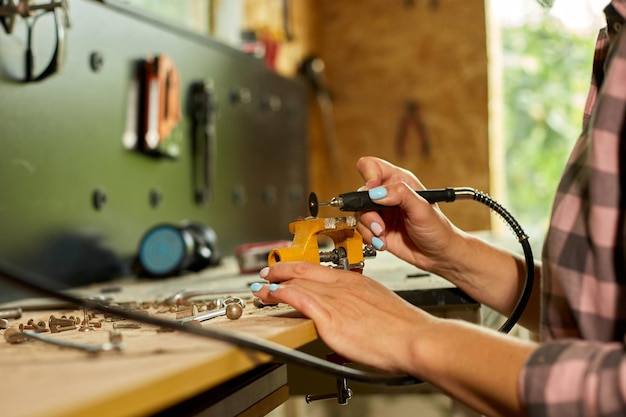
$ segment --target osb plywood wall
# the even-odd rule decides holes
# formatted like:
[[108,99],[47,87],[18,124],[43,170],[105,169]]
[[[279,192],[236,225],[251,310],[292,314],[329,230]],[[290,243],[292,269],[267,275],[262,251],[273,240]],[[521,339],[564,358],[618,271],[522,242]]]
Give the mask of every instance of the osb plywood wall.
[[[293,38],[282,43],[277,60],[276,70],[288,76],[295,76],[302,60],[312,53],[324,60],[327,85],[332,98],[335,139],[331,149],[322,129],[320,111],[312,94],[310,116],[310,187],[322,199],[358,188],[363,182],[353,166],[361,155],[376,155],[415,172],[427,187],[469,186],[489,193],[488,102],[488,72],[485,7],[484,1],[426,0],[291,0],[289,17]],[[253,29],[273,29],[275,34],[283,33],[282,0],[246,0],[246,25]],[[469,230],[489,229],[490,211],[473,202],[440,205],[459,227]],[[338,158],[340,170],[333,169],[333,154]],[[321,215],[338,215],[323,211]]]

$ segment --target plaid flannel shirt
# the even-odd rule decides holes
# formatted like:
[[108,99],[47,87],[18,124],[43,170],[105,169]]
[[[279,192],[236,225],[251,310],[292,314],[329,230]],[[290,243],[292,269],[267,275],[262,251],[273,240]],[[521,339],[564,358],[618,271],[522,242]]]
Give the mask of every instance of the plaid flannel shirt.
[[585,110],[582,133],[573,150],[556,193],[551,222],[543,250],[542,325],[542,344],[529,358],[519,377],[519,394],[529,416],[600,416],[626,416],[626,350],[624,337],[626,333],[626,67],[626,30],[620,30],[626,14],[626,0],[612,0],[606,9],[607,27],[600,32],[595,49],[592,82]]

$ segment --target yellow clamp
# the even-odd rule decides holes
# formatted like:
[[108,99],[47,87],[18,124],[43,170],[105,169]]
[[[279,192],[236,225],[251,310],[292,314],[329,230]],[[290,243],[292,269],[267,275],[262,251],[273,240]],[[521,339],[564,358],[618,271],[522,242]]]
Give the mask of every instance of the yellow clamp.
[[364,261],[363,246],[363,238],[356,229],[356,219],[352,217],[324,218],[310,217],[303,220],[296,221],[289,224],[289,230],[294,236],[291,247],[272,249],[268,256],[268,265],[272,265],[278,262],[301,261],[320,263],[319,240],[320,235],[328,236],[333,240],[335,249],[344,248],[349,265],[363,265]]

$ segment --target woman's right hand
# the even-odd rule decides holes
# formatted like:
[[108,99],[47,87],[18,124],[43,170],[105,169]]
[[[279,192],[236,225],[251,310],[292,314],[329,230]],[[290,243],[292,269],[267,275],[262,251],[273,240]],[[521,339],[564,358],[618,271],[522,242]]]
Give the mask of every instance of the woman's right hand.
[[[430,204],[414,191],[424,189],[423,184],[410,172],[381,159],[373,157],[362,157],[356,165],[366,183],[365,188],[369,189],[370,197],[379,204],[398,207],[374,211],[361,212],[357,228],[366,242],[371,242],[378,250],[387,250],[397,257],[425,270],[447,279],[476,300],[505,315],[510,314],[518,299],[523,285],[525,265],[523,258],[488,244],[480,239],[458,229],[440,210],[436,204]],[[536,330],[539,322],[539,286],[536,286],[520,323],[532,330]],[[535,276],[540,277],[540,265],[535,263]]]
[[446,272],[456,264],[464,240],[465,234],[453,225],[439,209],[437,205],[429,203],[414,191],[426,189],[415,175],[382,159],[374,157],[361,157],[357,163],[357,168],[365,182],[365,188],[370,190],[370,196],[374,198],[376,203],[388,206],[399,206],[393,209],[362,212],[359,216],[358,230],[366,241],[372,243],[378,250],[386,250],[398,257],[422,269],[446,276]]

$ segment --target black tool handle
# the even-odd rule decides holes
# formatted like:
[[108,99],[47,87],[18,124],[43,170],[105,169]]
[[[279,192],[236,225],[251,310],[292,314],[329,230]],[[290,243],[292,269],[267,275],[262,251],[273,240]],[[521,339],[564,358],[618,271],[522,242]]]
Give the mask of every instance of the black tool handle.
[[[340,194],[338,198],[341,198],[343,203],[339,210],[346,211],[356,212],[360,211],[393,208],[393,206],[387,206],[378,204],[371,200],[367,191],[358,191]],[[416,193],[432,204],[439,202],[451,202],[456,199],[455,190],[452,188],[444,188],[442,189],[416,190]]]
[[205,204],[211,201],[215,179],[214,173],[215,169],[215,126],[217,115],[217,99],[212,80],[201,80],[195,82],[191,85],[190,94],[189,110],[192,121],[193,136],[192,151],[194,155],[193,166],[196,204]]

